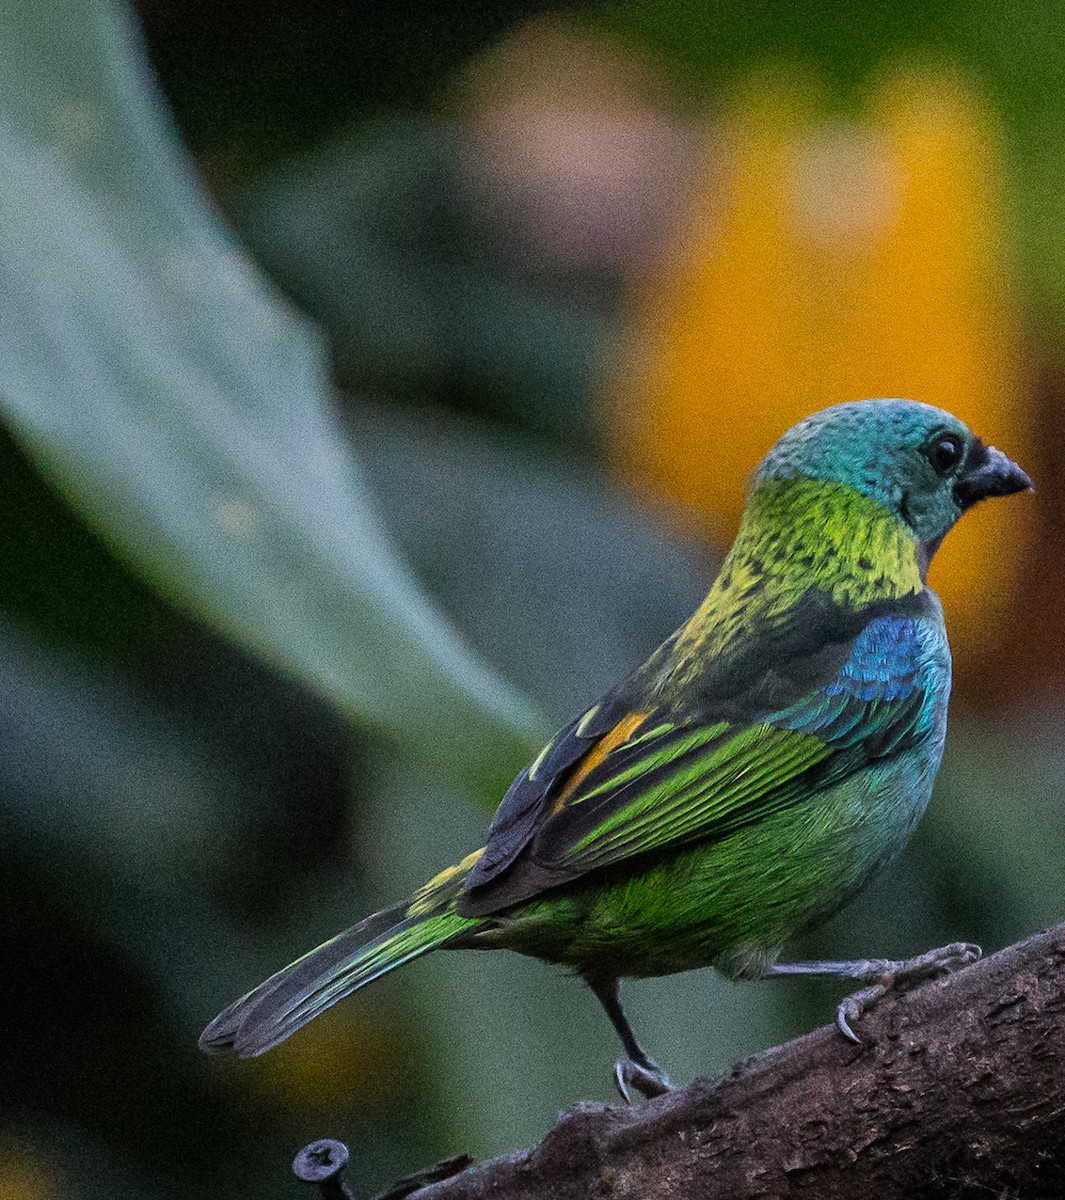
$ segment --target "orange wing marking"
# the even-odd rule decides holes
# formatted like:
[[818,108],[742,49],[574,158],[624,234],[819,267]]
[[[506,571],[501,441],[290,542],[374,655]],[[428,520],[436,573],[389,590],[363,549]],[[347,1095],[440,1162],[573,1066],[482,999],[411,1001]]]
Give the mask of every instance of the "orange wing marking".
[[622,718],[618,723],[595,743],[575,765],[563,788],[552,805],[552,815],[561,811],[569,798],[585,778],[599,765],[604,761],[610,752],[629,739],[632,735],[647,718],[648,713],[631,713]]

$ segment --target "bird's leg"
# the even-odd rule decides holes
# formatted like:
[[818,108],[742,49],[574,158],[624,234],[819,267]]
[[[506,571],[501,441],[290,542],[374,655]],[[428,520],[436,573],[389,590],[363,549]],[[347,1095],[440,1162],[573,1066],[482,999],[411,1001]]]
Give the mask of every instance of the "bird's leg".
[[619,981],[615,978],[588,975],[583,978],[598,998],[620,1038],[628,1057],[617,1061],[614,1070],[615,1085],[626,1103],[633,1104],[629,1088],[635,1088],[646,1100],[663,1095],[672,1089],[667,1075],[640,1047],[621,1007]]
[[861,1045],[861,1039],[854,1031],[852,1025],[870,1007],[890,990],[912,986],[922,981],[955,971],[979,959],[982,953],[981,947],[967,943],[954,943],[924,953],[907,960],[815,961],[771,964],[765,971],[767,977],[822,975],[856,980],[870,985],[842,999],[837,1008],[836,1025],[840,1032],[851,1041]]

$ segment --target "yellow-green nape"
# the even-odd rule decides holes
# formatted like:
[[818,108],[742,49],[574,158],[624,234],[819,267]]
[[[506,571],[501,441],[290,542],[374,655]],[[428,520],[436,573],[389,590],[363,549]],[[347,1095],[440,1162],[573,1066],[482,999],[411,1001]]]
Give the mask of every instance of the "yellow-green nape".
[[801,477],[755,483],[739,533],[707,597],[679,635],[676,652],[681,661],[692,655],[692,670],[707,656],[724,652],[730,644],[760,626],[771,625],[791,611],[813,590],[823,595],[842,610],[853,611],[873,602],[897,600],[921,592],[923,582],[918,544],[913,530],[879,503],[842,484]]
[[848,485],[800,477],[795,479],[760,483],[751,498],[741,532],[733,549],[738,571],[760,568],[761,576],[774,576],[778,603],[793,604],[813,586],[830,594],[835,603],[853,608],[874,600],[895,599],[918,592],[923,585],[914,531],[885,507]]

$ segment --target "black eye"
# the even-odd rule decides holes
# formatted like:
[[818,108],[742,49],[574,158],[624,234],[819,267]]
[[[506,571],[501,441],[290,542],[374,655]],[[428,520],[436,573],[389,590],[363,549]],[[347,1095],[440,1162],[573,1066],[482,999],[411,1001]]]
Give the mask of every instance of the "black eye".
[[927,458],[933,468],[942,478],[951,474],[961,462],[964,451],[964,446],[961,438],[951,433],[937,438],[929,445],[926,451]]

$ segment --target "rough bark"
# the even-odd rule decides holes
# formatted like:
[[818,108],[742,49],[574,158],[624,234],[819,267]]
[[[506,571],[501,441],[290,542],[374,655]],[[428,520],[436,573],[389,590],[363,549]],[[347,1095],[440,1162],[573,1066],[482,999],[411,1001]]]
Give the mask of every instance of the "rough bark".
[[741,1200],[748,1197],[904,1197],[1016,1198],[1065,1197],[1065,923],[991,956],[957,974],[883,1001],[860,1022],[866,1045],[853,1047],[828,1026],[738,1065],[729,1073],[635,1108],[583,1103],[565,1115],[538,1147],[481,1164],[417,1192],[418,1200],[681,1200]]

